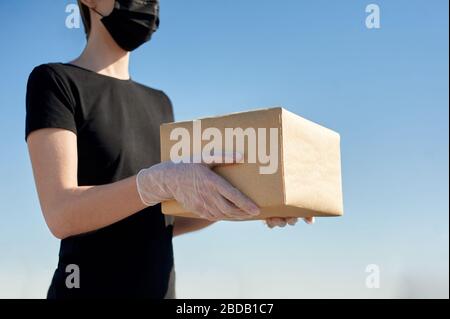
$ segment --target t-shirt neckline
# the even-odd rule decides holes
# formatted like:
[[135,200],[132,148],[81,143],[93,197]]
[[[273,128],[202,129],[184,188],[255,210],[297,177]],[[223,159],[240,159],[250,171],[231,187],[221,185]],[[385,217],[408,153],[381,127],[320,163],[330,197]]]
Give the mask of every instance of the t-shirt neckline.
[[127,79],[122,79],[107,75],[99,73],[94,71],[77,65],[70,63],[60,63],[60,64],[77,68],[81,70],[83,70],[87,72],[92,73],[101,77],[103,77],[114,80],[124,82],[131,82],[133,81],[131,77],[130,77]]

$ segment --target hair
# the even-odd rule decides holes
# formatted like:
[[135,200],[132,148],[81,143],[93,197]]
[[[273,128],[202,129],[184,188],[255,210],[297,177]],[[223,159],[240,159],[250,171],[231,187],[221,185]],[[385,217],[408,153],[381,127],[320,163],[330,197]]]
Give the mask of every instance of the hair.
[[79,9],[83,24],[86,36],[86,38],[88,38],[91,30],[91,22],[90,11],[89,7],[88,7],[81,2],[81,0],[77,0],[78,2]]

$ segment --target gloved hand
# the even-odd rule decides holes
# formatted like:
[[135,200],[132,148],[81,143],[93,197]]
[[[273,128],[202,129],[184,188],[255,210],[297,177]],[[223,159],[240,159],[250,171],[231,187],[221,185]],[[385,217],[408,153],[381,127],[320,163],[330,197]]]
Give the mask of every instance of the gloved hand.
[[[280,227],[286,227],[284,226],[289,225],[293,226],[297,223],[298,219],[294,217],[290,218],[285,218],[275,217],[273,218],[269,218],[265,220],[266,223],[269,228]],[[314,217],[308,217],[303,220],[308,224],[313,224],[315,221]]]
[[163,201],[174,199],[180,203],[185,209],[196,214],[200,217],[210,220],[218,220],[227,218],[238,219],[243,219],[256,216],[260,213],[259,208],[247,197],[220,176],[213,172],[210,168],[216,162],[225,163],[239,163],[244,157],[240,154],[225,154],[224,156],[220,155],[214,156],[206,161],[213,164],[181,163],[174,163],[171,161],[164,162],[142,170],[138,173],[136,179],[138,192],[143,203],[149,206],[154,205]]

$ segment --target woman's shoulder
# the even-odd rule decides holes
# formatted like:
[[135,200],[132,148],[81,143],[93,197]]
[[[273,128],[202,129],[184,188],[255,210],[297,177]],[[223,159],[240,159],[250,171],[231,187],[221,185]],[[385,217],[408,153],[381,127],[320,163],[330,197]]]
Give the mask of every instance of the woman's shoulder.
[[161,90],[148,85],[144,84],[133,79],[132,81],[135,85],[148,92],[154,94],[160,94],[164,92]]
[[53,62],[41,64],[33,68],[29,76],[29,81],[44,81],[53,80],[64,81],[67,76],[66,72],[64,72],[63,63],[58,63]]
[[167,121],[173,121],[173,107],[172,102],[168,95],[163,90],[154,88],[138,82],[133,81],[134,84],[147,93],[149,98],[154,101],[156,100],[157,104],[159,105],[161,109],[167,116]]
[[61,73],[62,69],[62,63],[52,62],[48,62],[50,63],[45,63],[35,66],[31,72],[31,74],[36,73]]
[[134,84],[139,87],[146,92],[151,95],[156,96],[162,100],[165,103],[171,104],[171,101],[167,94],[163,90],[152,87],[135,81],[133,81]]

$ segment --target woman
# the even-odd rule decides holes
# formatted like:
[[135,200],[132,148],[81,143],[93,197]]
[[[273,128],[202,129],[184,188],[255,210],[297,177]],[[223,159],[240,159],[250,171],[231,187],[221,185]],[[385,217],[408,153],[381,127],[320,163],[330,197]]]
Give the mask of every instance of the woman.
[[[231,218],[241,219],[258,214],[258,206],[203,164],[159,163],[159,125],[173,120],[172,107],[169,98],[161,91],[150,88],[133,81],[129,75],[129,53],[150,39],[159,24],[159,3],[153,0],[81,0],[79,3],[87,36],[87,45],[79,57],[69,63],[44,64],[35,68],[29,78],[27,92],[26,138],[43,215],[50,230],[61,242],[58,265],[48,292],[48,298],[105,297],[131,297],[174,298],[174,282],[172,236],[201,229],[220,219]],[[161,213],[160,201],[175,199],[204,219],[168,218]],[[294,224],[296,219],[268,219],[269,227]],[[68,275],[79,275],[79,284],[71,284]],[[68,273],[68,269],[78,269],[77,273]],[[240,161],[236,153],[233,160]]]

